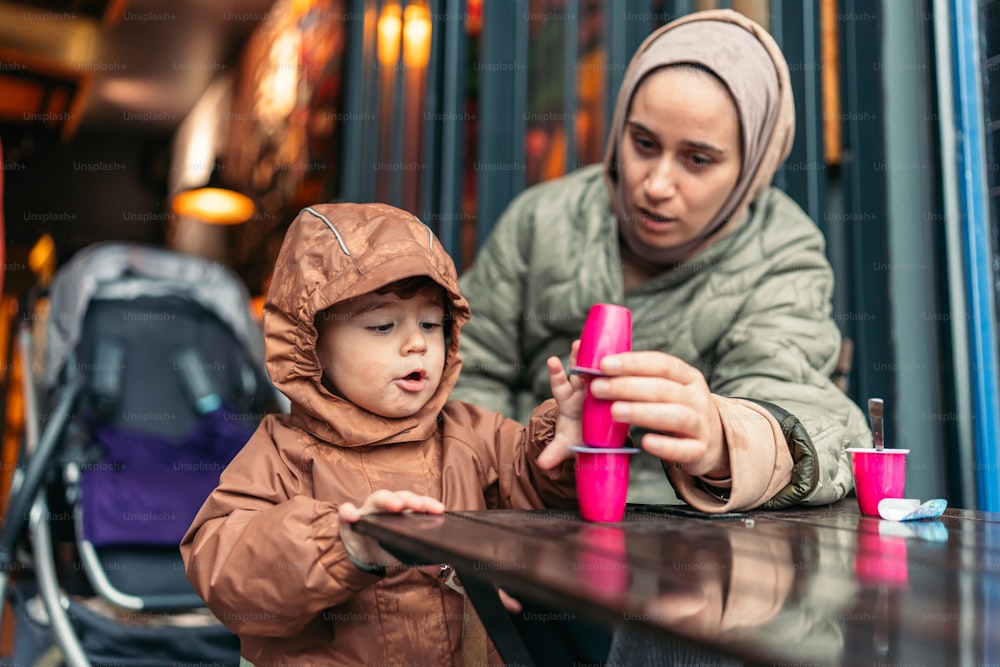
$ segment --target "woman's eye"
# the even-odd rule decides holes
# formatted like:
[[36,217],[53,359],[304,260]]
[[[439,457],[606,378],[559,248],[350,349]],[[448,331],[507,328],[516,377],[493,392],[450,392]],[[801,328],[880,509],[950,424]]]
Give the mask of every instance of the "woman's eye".
[[632,140],[635,147],[641,152],[647,152],[652,151],[655,147],[655,143],[650,139],[641,135],[633,135]]
[[702,168],[708,166],[713,163],[713,159],[708,156],[703,154],[693,154],[689,156],[689,162],[697,168]]

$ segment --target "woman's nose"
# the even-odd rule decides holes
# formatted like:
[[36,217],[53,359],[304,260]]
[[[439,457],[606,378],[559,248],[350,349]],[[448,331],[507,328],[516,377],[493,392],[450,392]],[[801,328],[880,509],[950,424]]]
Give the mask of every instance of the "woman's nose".
[[653,200],[657,200],[667,198],[674,194],[676,187],[676,181],[673,167],[670,160],[666,157],[659,160],[653,165],[644,182],[645,192],[648,197]]

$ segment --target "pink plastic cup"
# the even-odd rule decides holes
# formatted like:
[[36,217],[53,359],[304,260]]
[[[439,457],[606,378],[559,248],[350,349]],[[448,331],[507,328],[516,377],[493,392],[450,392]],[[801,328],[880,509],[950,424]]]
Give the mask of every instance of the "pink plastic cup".
[[631,350],[632,329],[631,320],[631,311],[627,308],[613,304],[598,303],[591,306],[580,337],[580,344],[576,359],[576,367],[582,370],[587,369],[599,373],[601,360],[605,356]]
[[628,432],[628,424],[614,421],[611,416],[611,402],[594,398],[589,391],[589,373],[599,374],[600,363],[604,356],[631,350],[631,312],[628,308],[611,304],[596,304],[591,307],[580,338],[580,344],[574,369],[588,377],[588,382],[583,401],[581,421],[583,444],[594,447],[619,448],[623,446]]
[[621,448],[624,444],[628,434],[629,425],[625,423],[614,421],[611,412],[612,402],[595,398],[591,394],[588,381],[583,400],[581,416],[581,426],[582,438],[585,445],[593,447],[614,448]]
[[879,516],[878,505],[883,498],[902,498],[905,490],[906,468],[906,455],[910,453],[908,449],[891,449],[851,448],[853,473],[856,493],[860,510],[864,515]]
[[572,447],[576,454],[575,465],[576,485],[579,507],[582,518],[588,521],[607,523],[621,521],[624,515],[628,487],[630,458],[640,450],[631,448],[620,448],[616,449],[585,447]]

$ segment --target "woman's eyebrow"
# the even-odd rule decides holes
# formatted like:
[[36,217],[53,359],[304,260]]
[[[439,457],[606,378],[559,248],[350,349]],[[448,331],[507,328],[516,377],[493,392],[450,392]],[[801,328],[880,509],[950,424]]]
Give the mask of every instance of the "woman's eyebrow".
[[[687,147],[709,152],[721,157],[727,154],[725,150],[715,145],[703,142],[684,140],[682,143]],[[642,123],[629,119],[625,121],[627,125],[656,137],[656,133]]]

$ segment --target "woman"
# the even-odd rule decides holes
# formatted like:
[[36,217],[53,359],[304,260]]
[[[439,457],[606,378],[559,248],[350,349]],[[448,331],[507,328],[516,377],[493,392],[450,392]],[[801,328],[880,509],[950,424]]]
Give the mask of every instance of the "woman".
[[819,229],[789,197],[770,186],[774,173],[787,156],[794,136],[794,114],[787,63],[769,33],[736,11],[720,10],[691,14],[662,27],[645,40],[630,63],[620,89],[604,161],[523,191],[505,211],[461,285],[475,313],[462,338],[463,374],[452,396],[521,417],[520,406],[535,404],[548,393],[547,355],[567,356],[592,303],[619,303],[633,309],[633,352],[606,358],[602,368],[610,377],[591,382],[593,395],[614,402],[614,418],[632,424],[632,441],[651,456],[635,460],[629,498],[632,502],[676,502],[678,497],[706,513],[828,503],[846,496],[852,485],[848,447],[871,446],[871,436],[860,409],[830,381],[840,348],[840,334],[831,316],[833,277]]

